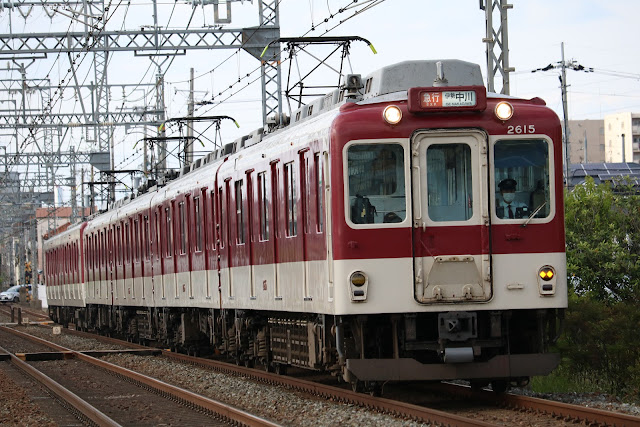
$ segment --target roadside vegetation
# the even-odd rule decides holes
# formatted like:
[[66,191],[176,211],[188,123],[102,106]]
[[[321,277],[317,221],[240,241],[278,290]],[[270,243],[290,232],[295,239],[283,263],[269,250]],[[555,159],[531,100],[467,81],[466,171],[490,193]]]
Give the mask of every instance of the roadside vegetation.
[[640,195],[629,183],[623,182],[612,186],[608,184],[595,185],[590,178],[585,184],[577,187],[565,195],[566,235],[567,262],[569,286],[569,306],[566,316],[564,332],[556,346],[562,357],[561,365],[551,376],[534,378],[532,388],[539,392],[604,392],[622,398],[640,402]]

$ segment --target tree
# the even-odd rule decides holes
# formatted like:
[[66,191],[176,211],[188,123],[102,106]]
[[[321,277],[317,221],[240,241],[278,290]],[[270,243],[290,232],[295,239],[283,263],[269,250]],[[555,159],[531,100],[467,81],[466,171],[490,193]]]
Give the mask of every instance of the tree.
[[640,387],[640,341],[637,328],[640,323],[640,311],[638,307],[640,287],[640,196],[629,182],[596,185],[590,177],[586,182],[565,195],[566,243],[568,276],[574,292],[570,296],[564,335],[558,344],[564,358],[564,363],[570,370],[575,378],[583,378],[585,383],[596,384],[606,391],[626,394],[637,398]]
[[567,267],[570,282],[577,294],[591,297],[597,300],[608,302],[629,301],[639,301],[640,281],[640,198],[628,182],[617,183],[614,188],[611,184],[596,185],[590,177],[585,183],[576,187],[565,196]]

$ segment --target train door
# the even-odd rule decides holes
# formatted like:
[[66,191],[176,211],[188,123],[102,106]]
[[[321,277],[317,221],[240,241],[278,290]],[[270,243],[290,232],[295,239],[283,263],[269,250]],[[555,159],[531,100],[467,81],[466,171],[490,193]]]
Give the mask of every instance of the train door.
[[189,233],[188,238],[189,242],[190,264],[190,282],[189,297],[193,299],[196,295],[200,298],[210,296],[209,289],[206,264],[205,211],[206,201],[206,188],[194,192],[189,205]]
[[249,277],[249,297],[253,299],[256,298],[256,289],[254,263],[255,265],[253,244],[255,240],[254,235],[254,195],[253,189],[254,185],[253,181],[254,177],[254,169],[250,169],[245,172],[246,180],[246,196],[244,201],[242,201],[244,207],[246,205],[246,212],[242,213],[244,219],[245,237],[246,246],[244,254],[246,265],[249,265],[247,270]]
[[141,241],[141,253],[142,251],[141,268],[141,298],[143,302],[146,298],[148,289],[152,289],[150,284],[153,279],[152,258],[152,244],[154,239],[150,225],[150,210],[145,209],[142,214],[141,231],[142,240]]
[[175,243],[176,247],[175,254],[175,264],[176,268],[175,273],[175,298],[193,298],[193,289],[191,279],[191,274],[192,268],[190,256],[192,251],[191,250],[192,239],[189,235],[188,219],[189,209],[192,204],[190,194],[179,196],[174,204],[175,208],[174,214],[175,218]]
[[100,283],[98,295],[103,302],[108,301],[109,297],[109,279],[108,275],[107,246],[106,242],[107,236],[106,228],[100,230],[100,264]]
[[115,299],[125,299],[124,286],[125,275],[124,272],[124,244],[123,246],[124,225],[124,221],[118,221],[115,230],[114,242],[115,246],[114,250],[115,262]]
[[230,207],[230,182],[231,178],[227,178],[224,182],[218,189],[218,219],[217,228],[219,231],[218,238],[219,242],[218,249],[219,253],[218,272],[218,289],[221,297],[231,297],[232,295],[230,270],[232,266],[231,259],[232,253],[231,249],[229,224]]
[[316,189],[313,184],[315,175],[311,175],[313,163],[313,153],[307,147],[299,152],[300,188],[300,201],[298,209],[302,224],[301,236],[303,269],[303,273],[301,286],[303,287],[303,300],[308,301],[313,300],[308,279],[319,276],[310,271],[312,255],[312,249],[313,237],[316,232],[314,219],[317,212],[311,209],[311,203],[317,201],[311,197]]
[[206,269],[207,273],[206,292],[206,298],[212,298],[214,289],[217,287],[218,281],[217,277],[218,271],[218,253],[216,240],[219,234],[216,230],[216,213],[217,215],[215,188],[207,193],[207,189],[203,191],[203,200],[207,201],[203,211],[206,223],[205,231],[206,245]]
[[281,284],[281,279],[282,275],[281,268],[281,261],[279,241],[282,237],[280,226],[283,222],[280,216],[282,210],[279,203],[282,199],[280,192],[279,160],[271,161],[271,210],[273,221],[273,251],[275,280],[274,287],[274,295],[276,299],[282,299]]
[[108,226],[108,237],[107,244],[108,248],[107,257],[107,280],[109,285],[108,290],[108,297],[110,300],[110,304],[113,305],[114,304],[115,282],[116,279],[115,274],[114,257],[115,259],[114,248],[114,226]]
[[167,202],[162,205],[162,223],[160,228],[163,242],[162,265],[162,299],[178,297],[177,288],[175,259],[176,247],[175,232],[176,228],[175,223],[176,219],[175,199]]
[[492,296],[490,238],[489,233],[489,186],[487,136],[483,132],[471,131],[424,131],[415,134],[412,141],[413,230],[414,272],[415,299],[422,303],[480,302],[489,300]]
[[161,305],[162,303],[156,300],[156,298],[165,299],[164,288],[162,284],[163,276],[162,263],[164,239],[161,232],[162,226],[162,204],[151,209],[152,217],[151,231],[152,237],[151,254],[151,292],[155,306]]
[[269,295],[266,291],[274,295],[276,277],[275,268],[275,234],[273,226],[272,195],[271,182],[267,169],[256,173],[256,185],[252,187],[253,199],[255,203],[251,209],[253,218],[251,235],[255,237],[252,242],[252,274],[254,282],[261,295]]

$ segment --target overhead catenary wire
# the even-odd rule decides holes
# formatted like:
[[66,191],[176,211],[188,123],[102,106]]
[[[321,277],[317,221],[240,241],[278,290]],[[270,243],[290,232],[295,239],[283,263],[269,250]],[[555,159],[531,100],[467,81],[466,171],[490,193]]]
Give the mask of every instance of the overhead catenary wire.
[[[43,124],[46,117],[50,114],[57,108],[61,108],[61,105],[55,105],[65,99],[64,90],[71,86],[69,78],[71,74],[67,73],[59,79],[58,88],[52,93],[51,97],[43,107],[43,113],[39,117],[34,119],[33,125],[29,127],[26,137],[20,146],[21,151],[33,144],[36,140],[36,136],[38,125]],[[238,94],[244,91],[249,86],[257,82],[260,78],[255,74],[261,69],[257,68],[239,77],[237,81],[232,84],[226,89],[220,92],[215,98],[215,104],[211,104],[207,111],[229,102]],[[347,13],[351,8],[356,7],[357,1],[352,1],[350,4],[342,8],[334,14],[328,9],[330,16],[322,21],[329,22],[343,14]],[[111,9],[111,13],[105,10],[105,19],[101,24],[98,31],[95,32],[96,36],[106,29],[106,24],[110,18],[114,16],[118,6],[119,8],[124,3],[120,1],[115,9]],[[86,50],[81,53],[76,55],[73,59],[75,65],[79,67],[86,58],[87,52],[95,45],[89,41],[85,45]],[[47,74],[47,78],[51,78],[56,62],[60,65],[61,58],[60,51],[58,57]],[[87,81],[89,77],[88,71],[82,80],[83,83]],[[79,105],[77,101],[72,108],[72,111],[76,111]],[[204,75],[209,74],[222,64],[218,64],[217,66]],[[363,11],[367,7],[371,7],[371,3],[377,3],[371,0],[368,6],[363,7]],[[233,58],[233,55],[239,55],[238,50],[228,58]],[[127,7],[131,6],[131,2],[124,2]],[[113,2],[110,2],[106,9],[111,8]],[[172,16],[175,9],[175,1],[173,4]],[[109,64],[113,59],[113,55],[109,57]],[[72,27],[70,22],[68,32],[70,32]],[[169,66],[176,60],[174,56]],[[15,162],[11,162],[12,170]],[[201,132],[201,137],[206,131]],[[315,25],[312,25],[311,32]],[[134,92],[132,89],[129,94]]]
[[[66,73],[59,83],[53,94],[46,104],[48,105],[43,105],[43,112],[33,119],[32,125],[28,129],[28,134],[19,146],[18,151],[9,161],[5,158],[5,165],[8,171],[13,171],[13,168],[17,161],[17,156],[32,144],[37,142],[36,136],[38,121],[44,123],[45,118],[48,117],[58,101],[62,98],[63,90],[70,84],[70,80],[71,69],[68,69]],[[103,9],[106,17],[102,22],[102,27],[98,29],[97,34],[90,43],[88,38],[83,47],[82,51],[77,53],[73,61],[74,65],[77,62],[82,63],[90,52],[92,47],[96,45],[99,41],[99,35],[104,31],[109,20],[114,16],[115,12],[123,1],[121,0],[109,16],[108,13],[114,0],[110,0],[108,5]],[[5,174],[0,181],[0,187],[5,185],[8,174]],[[56,65],[55,61],[45,79],[50,79],[50,75]],[[63,48],[61,47],[57,54],[59,58]],[[4,200],[5,196],[3,193],[0,197],[0,201]]]

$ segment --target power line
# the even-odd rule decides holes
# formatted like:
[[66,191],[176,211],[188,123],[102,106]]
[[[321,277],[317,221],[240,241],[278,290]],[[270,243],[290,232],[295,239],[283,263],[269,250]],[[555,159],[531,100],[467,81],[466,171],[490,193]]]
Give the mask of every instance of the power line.
[[593,68],[584,66],[574,59],[565,62],[564,47],[564,41],[561,44],[561,61],[554,63],[548,65],[531,71],[531,73],[544,72],[556,69],[560,69],[561,71],[559,77],[561,85],[561,90],[563,110],[563,137],[564,159],[565,186],[569,184],[568,174],[570,161],[568,144],[569,144],[568,108],[567,95],[567,88],[570,86],[567,84],[566,69],[590,73],[594,72]]

